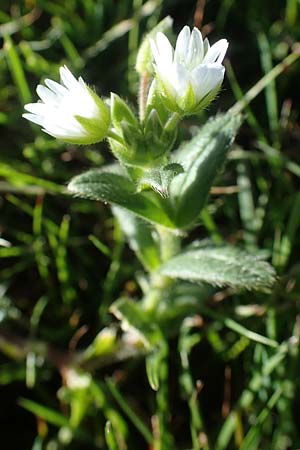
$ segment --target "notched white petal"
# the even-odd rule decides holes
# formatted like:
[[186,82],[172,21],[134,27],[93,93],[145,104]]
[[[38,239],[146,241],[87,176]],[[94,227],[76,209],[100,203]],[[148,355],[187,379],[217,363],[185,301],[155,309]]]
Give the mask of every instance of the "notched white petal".
[[210,48],[210,46],[208,38],[205,38],[203,42],[203,43],[204,57]]
[[45,125],[44,124],[44,118],[41,116],[35,114],[29,113],[24,113],[23,112],[22,117],[32,122],[41,126]]
[[70,90],[77,87],[78,83],[77,79],[74,76],[66,66],[64,66],[60,68],[60,77],[63,84]]
[[57,104],[58,99],[56,94],[48,88],[42,85],[38,85],[36,89],[36,91],[41,100],[45,103],[49,102],[49,103],[53,104]]
[[208,63],[213,63],[217,62],[221,64],[225,56],[226,52],[228,48],[228,42],[226,39],[222,39],[218,41],[207,51],[207,52],[204,58],[203,63],[203,64]]
[[203,45],[203,41],[202,36],[199,30],[198,30],[195,26],[191,34],[187,55],[186,54],[187,65],[190,65],[192,68],[201,63],[203,59],[204,54]]
[[[68,142],[81,143],[94,143],[100,141],[106,136],[109,124],[109,110],[101,105],[102,99],[96,99],[81,77],[77,80],[72,74],[66,66],[60,68],[61,81],[63,85],[49,79],[45,79],[46,86],[38,85],[37,93],[42,101],[25,105],[25,110],[30,113],[22,115],[27,119],[42,126],[44,131],[53,136],[64,140]],[[80,116],[91,121],[91,126],[86,128],[76,119],[76,116]],[[93,126],[97,121],[97,127]]]
[[214,63],[216,64],[209,64],[198,66],[192,73],[192,85],[198,101],[199,101],[207,95],[212,91],[219,87],[222,82],[224,78],[225,69],[222,65]]
[[173,53],[174,51],[168,39],[163,33],[159,32],[158,32],[156,37],[156,41],[157,47],[160,57],[164,58],[166,62],[171,64],[173,60]]
[[190,43],[190,38],[191,32],[190,34],[190,29],[188,26],[184,26],[178,36],[175,49],[174,60],[175,62],[180,63],[184,62],[188,51],[189,41]]
[[24,109],[29,112],[36,114],[44,115],[44,114],[49,108],[44,103],[40,102],[36,103],[31,103],[24,105]]
[[207,38],[203,39],[201,32],[195,27],[191,32],[190,27],[186,26],[179,32],[173,56],[173,48],[166,36],[162,33],[158,33],[155,40],[150,42],[153,57],[155,62],[154,66],[157,81],[163,83],[164,94],[169,97],[170,104],[176,105],[183,113],[194,112],[197,110],[197,106],[206,105],[211,101],[220,87],[224,77],[225,69],[222,65],[228,46],[227,39],[221,39],[211,47]]
[[189,72],[183,65],[176,63],[174,63],[172,69],[172,73],[171,71],[170,77],[172,84],[176,92],[176,95],[181,97],[181,96],[185,95],[187,90],[188,90],[190,81]]
[[56,82],[50,79],[45,79],[45,83],[48,88],[57,95],[62,96],[67,94],[68,92],[67,88]]
[[157,47],[156,42],[152,39],[150,39],[150,45],[153,57],[155,62],[158,64],[160,60],[160,54]]

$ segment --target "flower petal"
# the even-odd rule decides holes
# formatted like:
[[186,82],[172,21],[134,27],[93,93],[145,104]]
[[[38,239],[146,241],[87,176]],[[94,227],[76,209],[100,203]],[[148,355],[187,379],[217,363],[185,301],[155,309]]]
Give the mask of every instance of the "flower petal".
[[60,77],[62,82],[65,86],[66,88],[70,90],[75,89],[77,88],[79,83],[78,82],[77,80],[71,72],[67,67],[68,66],[64,66],[60,68]]
[[57,95],[62,96],[66,95],[68,92],[67,88],[56,82],[50,79],[45,79],[45,83],[48,88]]
[[36,103],[31,103],[24,105],[24,109],[29,112],[34,114],[43,115],[49,107],[47,107],[44,103],[40,102]]
[[190,34],[190,29],[188,26],[184,26],[180,33],[179,33],[176,44],[174,56],[174,62],[181,64],[186,60],[190,39],[191,33]]
[[210,46],[208,38],[205,38],[203,42],[204,58],[205,56],[209,50],[210,48]]
[[58,103],[58,96],[52,91],[48,88],[42,85],[38,85],[36,89],[36,91],[41,100],[45,103],[48,103],[53,105],[57,105]]
[[214,63],[216,64],[210,64],[200,65],[192,71],[191,77],[191,81],[196,98],[199,103],[210,91],[214,91],[222,82],[224,78],[225,68],[220,64]]
[[193,31],[192,31],[188,47],[188,50],[186,56],[186,65],[191,68],[193,68],[200,64],[201,64],[204,55],[203,42],[202,36],[200,31],[195,27],[194,27]]
[[168,39],[163,33],[159,32],[158,32],[156,36],[156,43],[159,55],[159,61],[156,61],[158,65],[162,60],[167,64],[172,64],[173,60],[173,55],[174,51]]
[[171,83],[175,91],[177,96],[183,97],[185,96],[190,84],[189,73],[185,66],[182,65],[174,62],[171,72],[169,76]]
[[213,63],[217,62],[217,63],[221,64],[225,56],[226,52],[228,48],[228,42],[226,39],[222,39],[218,41],[207,51],[207,52],[204,58],[203,63],[204,64],[209,63]]
[[23,116],[22,117],[28,120],[41,126],[44,126],[44,118],[42,116],[30,113],[25,113],[21,115]]

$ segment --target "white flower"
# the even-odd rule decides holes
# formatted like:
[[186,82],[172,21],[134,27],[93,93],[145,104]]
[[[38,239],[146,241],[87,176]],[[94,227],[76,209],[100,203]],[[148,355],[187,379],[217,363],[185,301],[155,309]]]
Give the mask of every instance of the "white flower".
[[102,100],[87,86],[81,77],[77,80],[66,66],[60,68],[60,72],[61,84],[49,79],[45,79],[46,86],[38,85],[36,89],[41,101],[25,105],[24,109],[30,113],[23,114],[23,117],[41,126],[44,132],[64,141],[79,144],[90,144],[101,141],[106,135],[108,130],[110,119],[109,110]]
[[184,114],[196,112],[208,105],[218,92],[224,78],[225,69],[222,63],[228,47],[228,43],[226,39],[220,40],[210,47],[208,39],[203,40],[202,36],[199,30],[195,27],[191,32],[189,27],[185,26],[180,33],[177,39],[175,51],[167,38],[162,32],[157,33],[156,38],[151,43],[152,52],[155,62],[154,66],[159,86],[163,91],[163,97],[168,108]]

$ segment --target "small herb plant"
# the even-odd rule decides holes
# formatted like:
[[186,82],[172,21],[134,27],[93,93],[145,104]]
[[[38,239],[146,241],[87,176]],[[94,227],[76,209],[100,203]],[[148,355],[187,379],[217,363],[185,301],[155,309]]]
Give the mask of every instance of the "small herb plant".
[[[139,275],[141,298],[126,297],[118,298],[108,309],[117,318],[124,334],[117,334],[115,324],[110,325],[101,331],[90,346],[70,361],[67,382],[69,389],[96,389],[87,369],[104,361],[114,361],[141,354],[145,355],[147,376],[151,387],[156,391],[159,410],[153,444],[156,450],[169,450],[176,447],[168,428],[168,337],[179,336],[179,349],[183,368],[182,385],[188,399],[192,398],[194,386],[188,371],[188,352],[196,342],[189,340],[189,330],[195,326],[195,315],[206,300],[220,288],[229,287],[236,291],[245,290],[269,291],[275,280],[275,273],[272,267],[258,255],[228,244],[215,244],[208,240],[191,240],[190,234],[199,224],[200,213],[205,205],[215,178],[225,163],[227,154],[241,123],[241,116],[232,110],[218,115],[199,128],[191,139],[175,148],[178,129],[182,120],[189,116],[197,115],[213,101],[219,92],[223,81],[225,69],[222,63],[228,47],[227,41],[222,39],[211,46],[196,27],[192,31],[186,26],[182,29],[173,48],[167,36],[171,36],[172,20],[167,17],[144,39],[137,56],[136,69],[140,77],[140,88],[137,111],[113,92],[109,100],[102,100],[80,77],[78,81],[66,67],[60,68],[61,84],[49,80],[36,88],[41,102],[26,105],[24,117],[40,125],[45,132],[63,141],[78,144],[93,144],[106,139],[115,158],[114,164],[87,171],[71,180],[67,188],[74,195],[110,204],[131,248],[143,266],[144,273]],[[191,432],[194,448],[209,448],[209,443],[199,445],[198,432],[203,430],[202,420],[193,402],[189,401],[192,419]],[[108,421],[106,429],[107,446],[111,449],[118,448],[117,430]],[[75,430],[85,411],[71,423]],[[153,442],[147,430],[140,430],[147,441]],[[256,334],[255,338],[262,343],[268,339]],[[229,320],[228,325],[237,330],[238,324]]]

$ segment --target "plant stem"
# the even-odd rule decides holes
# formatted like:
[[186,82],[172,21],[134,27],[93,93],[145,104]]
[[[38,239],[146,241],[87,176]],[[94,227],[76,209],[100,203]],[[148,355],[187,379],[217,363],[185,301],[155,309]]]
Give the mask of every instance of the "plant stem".
[[[155,311],[166,289],[173,283],[172,279],[157,272],[152,275],[150,283],[149,292],[146,296],[143,301],[143,307],[150,313]],[[181,239],[173,232],[163,227],[158,226],[157,229],[159,237],[160,243],[160,254],[162,263],[166,262],[178,253],[180,249]]]
[[121,137],[111,129],[109,129],[107,136],[107,137],[112,139],[118,142],[123,145],[124,145],[124,143]]
[[139,88],[138,98],[139,112],[139,117],[142,123],[145,118],[146,108],[148,91],[149,89],[149,82],[150,80],[149,75],[146,71],[141,75],[140,79]]
[[162,263],[166,262],[178,253],[180,249],[181,243],[181,238],[172,231],[168,230],[167,228],[161,227],[157,227],[158,235],[159,233],[160,243],[160,247],[161,257]]
[[171,435],[168,430],[169,401],[168,378],[169,374],[168,361],[168,353],[169,351],[167,341],[164,341],[162,345],[163,345],[164,349],[164,357],[161,362],[159,371],[160,385],[158,390],[156,394],[157,412],[158,426],[157,434],[154,438],[154,450],[170,450],[170,448],[174,449],[174,444],[173,439]]

